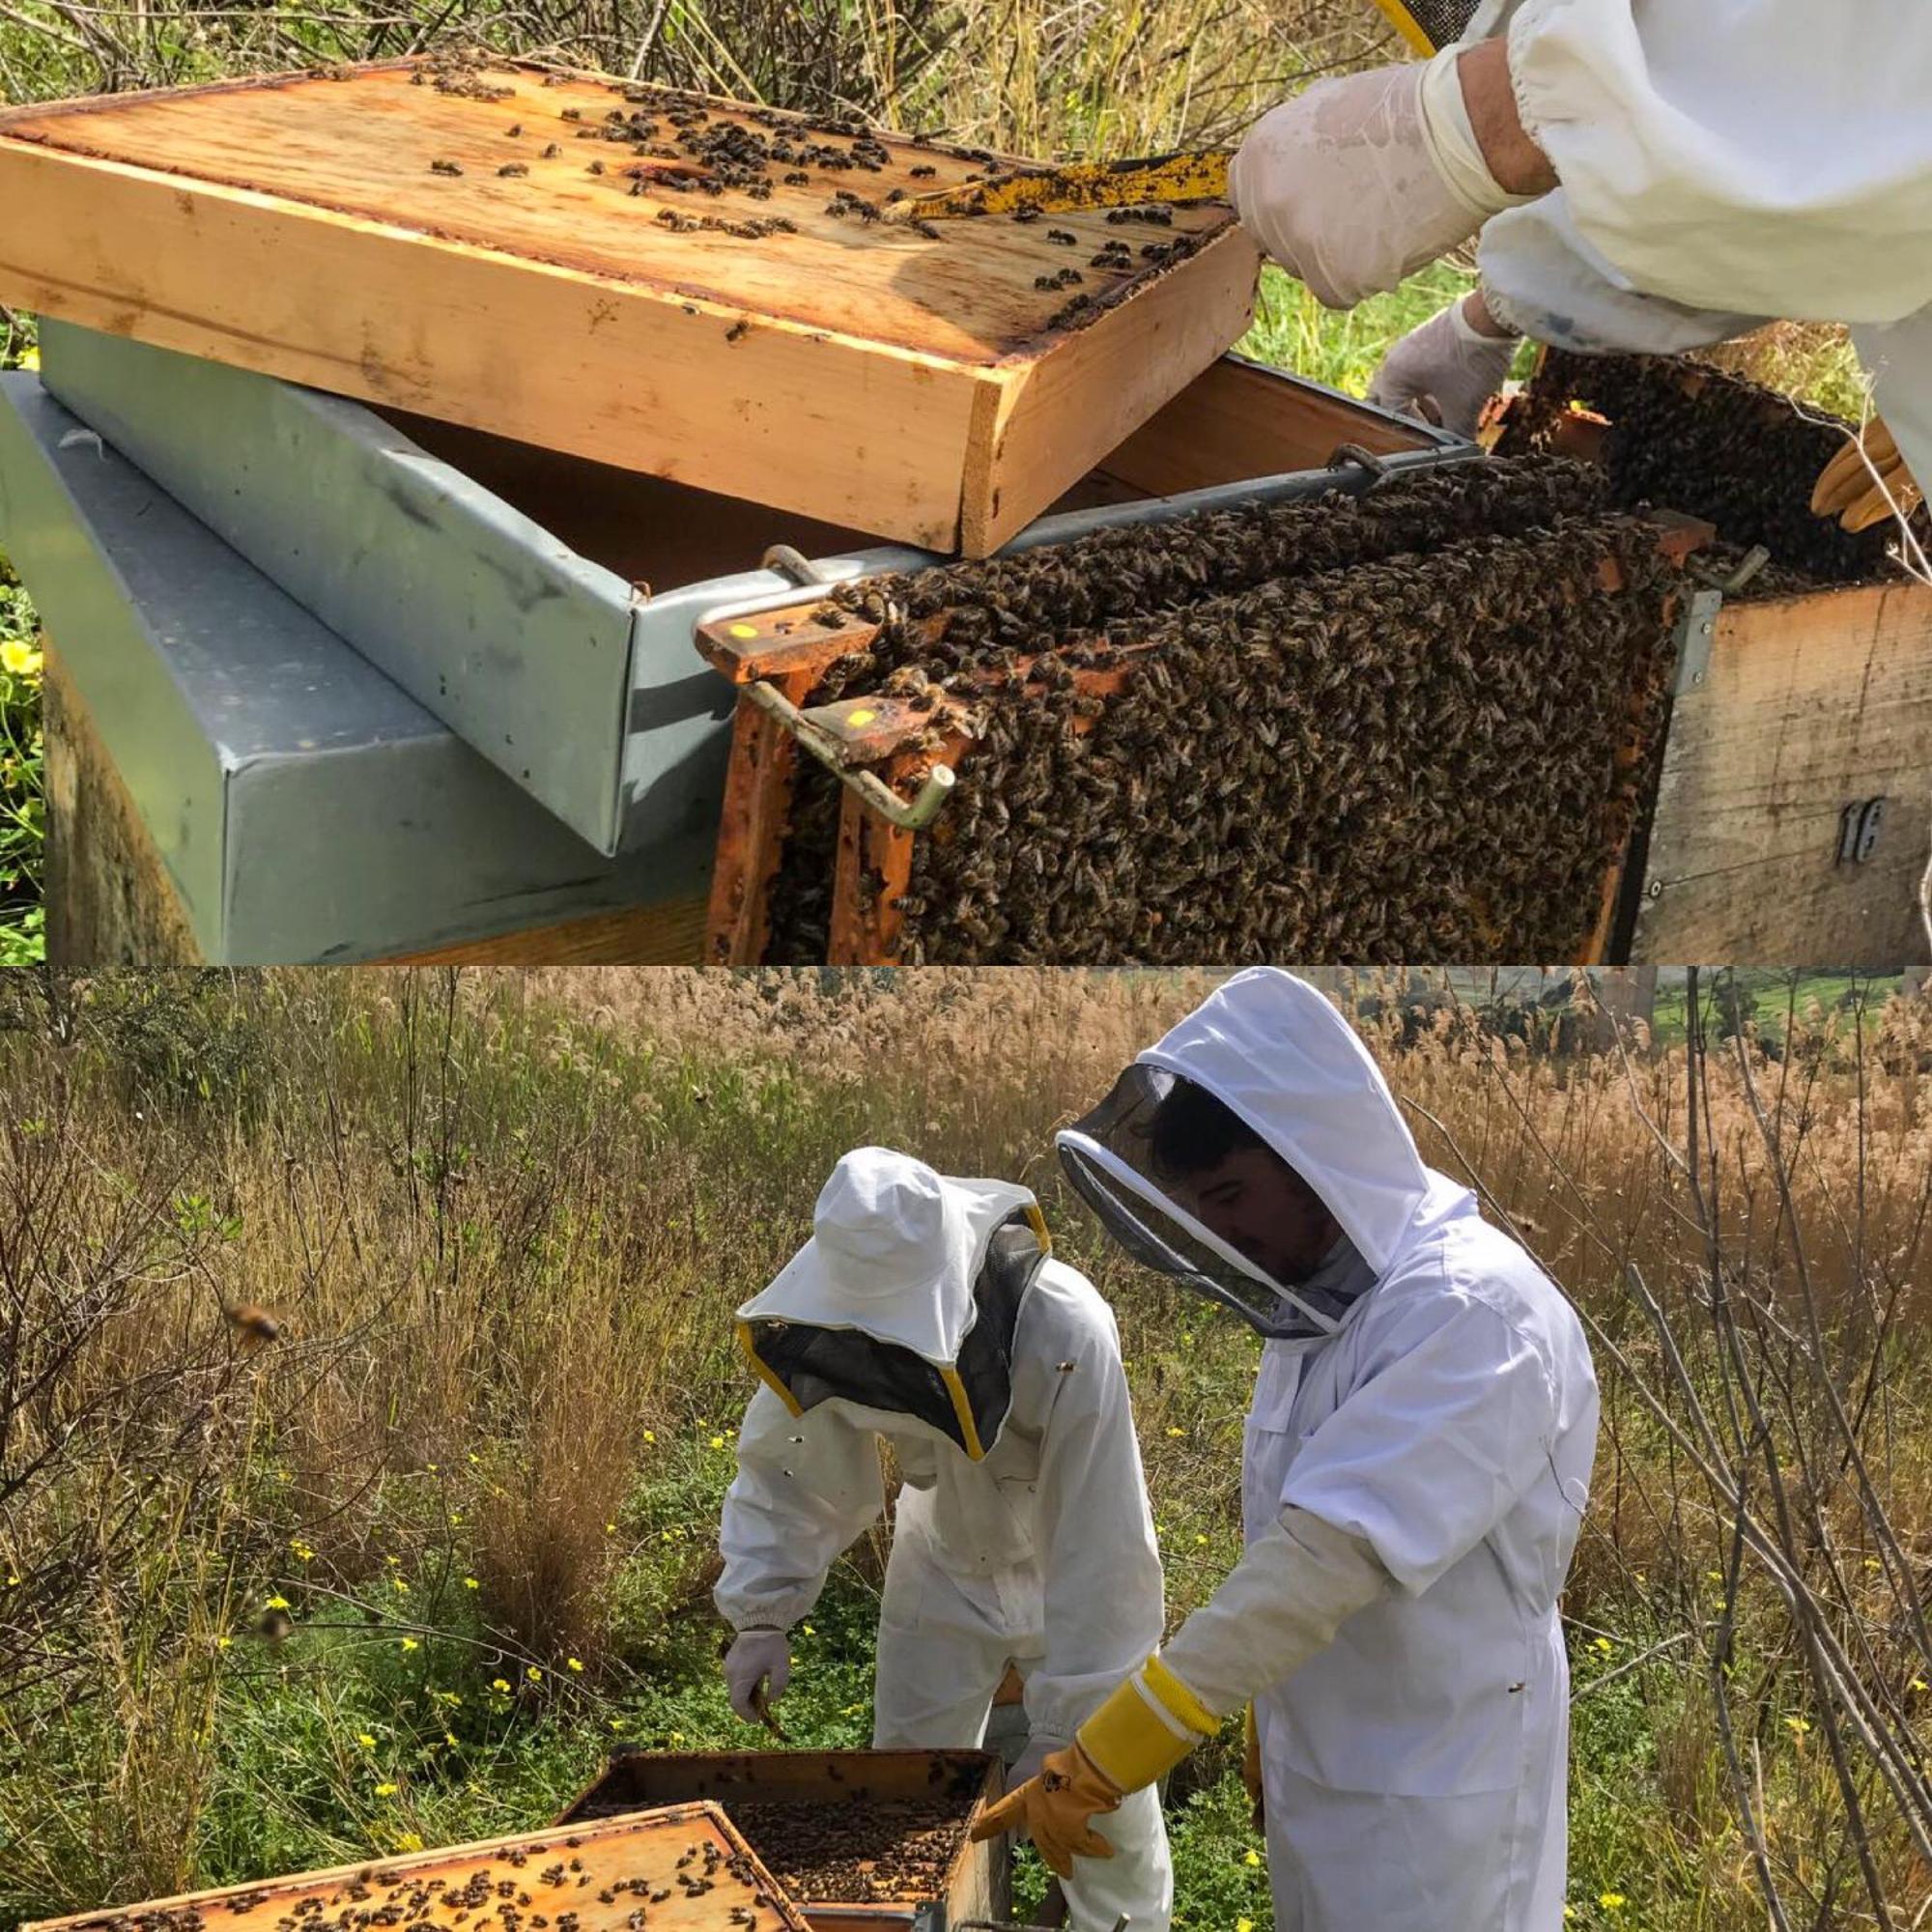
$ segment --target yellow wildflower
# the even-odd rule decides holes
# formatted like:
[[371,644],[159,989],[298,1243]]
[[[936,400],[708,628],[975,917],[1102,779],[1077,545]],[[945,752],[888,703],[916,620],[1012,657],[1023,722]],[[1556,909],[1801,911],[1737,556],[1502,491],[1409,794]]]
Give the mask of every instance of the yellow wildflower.
[[492,1688],[498,1692],[508,1694],[512,1687],[505,1679],[499,1677],[493,1680]]
[[233,1646],[233,1637],[224,1634],[216,1637],[216,1646],[218,1650],[225,1650]]
[[419,1833],[412,1831],[402,1831],[393,1834],[392,1842],[398,1851],[409,1853],[419,1852],[424,1849],[424,1842]]
[[467,1576],[462,1579],[464,1587],[472,1591],[480,1589],[479,1580],[472,1577]]
[[1169,1438],[1179,1438],[1184,1436],[1185,1431],[1178,1426],[1170,1426],[1166,1433]]
[[567,1666],[572,1672],[582,1673],[584,1667],[580,1660],[573,1656],[566,1659]]
[[399,1787],[393,1782],[380,1782],[375,1787],[375,1795],[380,1798],[388,1798],[397,1794]]
[[528,1681],[533,1683],[542,1681],[543,1673],[540,1668],[532,1664],[526,1667],[526,1675]]
[[287,1610],[292,1606],[287,1599],[279,1595],[272,1595],[265,1601],[264,1608]]
[[1250,1867],[1259,1867],[1262,1861],[1258,1852],[1251,1848],[1244,1854],[1244,1863]]
[[29,346],[22,354],[19,366],[25,371],[38,371],[41,366],[40,352],[38,346]]
[[1612,1641],[1605,1635],[1594,1638],[1593,1647],[1601,1654],[1609,1655],[1613,1648]]
[[646,1429],[642,1432],[642,1440],[647,1444],[655,1444],[657,1439],[654,1431]]
[[1802,1737],[1809,1732],[1810,1726],[1807,1720],[1796,1716],[1788,1716],[1783,1720],[1786,1726],[1796,1735]]
[[365,1750],[373,1750],[377,1745],[377,1739],[371,1734],[364,1732],[357,1735],[356,1744]]
[[1613,1891],[1606,1891],[1599,1895],[1599,1905],[1606,1911],[1614,1912],[1622,1909],[1627,1902],[1623,1894]]
[[710,1439],[709,1447],[715,1451],[721,1451],[726,1447],[725,1437],[722,1435],[714,1435]]
[[405,1636],[400,1639],[400,1647],[406,1653],[412,1652],[420,1646],[414,1637]]

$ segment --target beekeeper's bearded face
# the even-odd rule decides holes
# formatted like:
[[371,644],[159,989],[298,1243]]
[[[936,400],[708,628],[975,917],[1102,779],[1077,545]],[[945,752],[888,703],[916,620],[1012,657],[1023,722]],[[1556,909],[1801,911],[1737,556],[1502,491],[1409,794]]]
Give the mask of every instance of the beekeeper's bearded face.
[[1203,1088],[1182,1078],[1163,1100],[1151,1127],[1151,1150],[1156,1170],[1176,1200],[1214,1234],[1278,1281],[1293,1284],[1308,1279],[1332,1248],[1342,1232],[1337,1221],[1298,1175],[1242,1121]]

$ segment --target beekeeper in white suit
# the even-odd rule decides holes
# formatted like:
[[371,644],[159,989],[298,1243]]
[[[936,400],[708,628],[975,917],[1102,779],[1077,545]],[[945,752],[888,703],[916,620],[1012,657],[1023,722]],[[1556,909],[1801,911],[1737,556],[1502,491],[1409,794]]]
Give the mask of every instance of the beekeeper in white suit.
[[1450,426],[1468,431],[1503,378],[1519,336],[1577,351],[1675,354],[1740,335],[1774,318],[1851,323],[1878,411],[1862,455],[1848,445],[1822,481],[1813,506],[1858,528],[1910,506],[1932,470],[1932,6],[1913,0],[1485,0],[1463,42],[1432,60],[1318,83],[1255,125],[1231,168],[1231,196],[1256,241],[1334,307],[1382,290],[1480,233],[1478,290],[1393,347],[1370,393],[1390,408],[1433,394]]
[[[1009,1660],[1023,1675],[1030,1743],[1014,1776],[1028,1778],[1161,1637],[1163,1578],[1112,1312],[1085,1277],[1049,1254],[1044,1221],[1030,1191],[1002,1181],[947,1178],[902,1153],[864,1147],[840,1159],[817,1200],[812,1236],[767,1289],[739,1311],[740,1347],[760,1380],[738,1435],[737,1471],[723,1507],[716,1605],[738,1633],[724,1664],[734,1710],[750,1720],[784,1690],[790,1672],[788,1632],[812,1609],[835,1559],[883,1513],[880,1438],[893,1447],[902,1476],[876,1645],[875,1747],[978,1747]],[[1084,1866],[1065,1887],[1072,1926],[1110,1932],[1123,1914],[1135,1932],[1166,1932],[1172,1914],[1172,1872],[1158,1797],[1151,1788],[1133,1795],[1101,1828],[1115,1856]]]
[[1574,1310],[1520,1245],[1482,1219],[1468,1190],[1425,1166],[1379,1072],[1347,1022],[1312,987],[1274,968],[1238,974],[1128,1068],[1103,1105],[1059,1137],[1069,1177],[1136,1258],[1230,1308],[1268,1337],[1247,1428],[1243,1473],[1245,1553],[1210,1600],[1125,1680],[1034,1782],[1010,1794],[986,1829],[1027,1828],[1050,1864],[1083,1874],[1105,1861],[1090,1832],[1252,1702],[1277,1932],[1557,1932],[1564,1907],[1568,1675],[1556,1606],[1585,1503],[1599,1407],[1590,1357]]

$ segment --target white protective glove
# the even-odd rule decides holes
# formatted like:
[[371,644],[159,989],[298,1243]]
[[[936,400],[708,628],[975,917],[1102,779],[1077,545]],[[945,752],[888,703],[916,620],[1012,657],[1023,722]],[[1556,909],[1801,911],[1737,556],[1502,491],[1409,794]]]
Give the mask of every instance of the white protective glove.
[[1490,216],[1531,197],[1511,196],[1494,181],[1474,135],[1456,65],[1463,49],[1451,46],[1424,65],[1409,63],[1318,82],[1263,117],[1248,133],[1230,166],[1229,194],[1252,239],[1331,308],[1345,308],[1396,284],[1474,236]]
[[790,1674],[789,1641],[785,1631],[759,1627],[741,1632],[728,1650],[723,1665],[732,1710],[747,1722],[763,1721],[755,1701],[760,1684],[769,1684],[763,1698],[767,1709],[777,1702],[788,1685]]
[[1419,406],[1426,397],[1435,401],[1440,425],[1466,438],[1474,436],[1486,404],[1498,392],[1520,341],[1515,335],[1492,336],[1479,331],[1470,322],[1465,311],[1471,298],[1464,297],[1400,338],[1387,353],[1368,390],[1369,402],[1398,413],[1425,414]]

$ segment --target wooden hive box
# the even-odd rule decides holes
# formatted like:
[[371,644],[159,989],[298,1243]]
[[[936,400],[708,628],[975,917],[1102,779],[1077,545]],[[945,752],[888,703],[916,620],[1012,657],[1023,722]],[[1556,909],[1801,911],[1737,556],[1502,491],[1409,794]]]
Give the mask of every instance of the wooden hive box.
[[1259,255],[1218,203],[1176,212],[1166,227],[1093,214],[1019,224],[1006,218],[950,221],[923,235],[869,217],[888,196],[945,186],[1005,165],[989,156],[576,72],[442,57],[33,107],[0,113],[1,302],[942,551],[991,552],[1151,416],[1242,332],[1250,313]]
[[574,1832],[550,1830],[93,1912],[23,1927],[21,1932],[266,1932],[295,1922],[309,1932],[339,1932],[386,1921],[441,1932],[488,1925],[501,1932],[545,1932],[568,1918],[571,1932],[621,1932],[645,1921],[657,1932],[810,1932],[807,1923],[716,1805],[693,1803],[585,1826]]
[[[706,1799],[737,1822],[739,1806],[780,1806],[861,1819],[869,1807],[941,1801],[955,1808],[963,1825],[1004,1789],[1000,1759],[987,1751],[901,1750],[625,1753],[616,1754],[557,1820],[560,1826],[593,1830],[595,1819],[628,1808]],[[868,1898],[811,1897],[818,1888],[777,1873],[782,1855],[770,1846],[759,1855],[804,1910],[813,1932],[941,1932],[970,1921],[1004,1920],[1009,1909],[1009,1881],[1004,1842],[961,1843],[945,1871],[929,1888],[872,1884]],[[747,1811],[739,1828],[756,1851],[761,1833],[756,1812]],[[871,1835],[884,1845],[892,1832],[874,1819]]]

